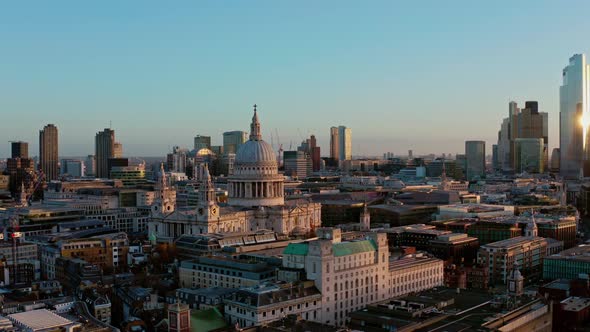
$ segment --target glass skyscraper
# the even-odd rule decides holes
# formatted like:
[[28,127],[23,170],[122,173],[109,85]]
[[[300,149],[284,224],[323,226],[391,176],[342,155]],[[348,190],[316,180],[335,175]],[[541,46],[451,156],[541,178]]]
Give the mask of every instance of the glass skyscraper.
[[590,70],[584,54],[575,54],[569,60],[569,65],[563,69],[562,76],[562,84],[560,88],[560,174],[566,178],[577,178],[581,176],[588,176],[587,172],[583,172],[584,166],[590,158],[588,158],[588,125],[590,125],[590,116],[588,107],[589,93]]

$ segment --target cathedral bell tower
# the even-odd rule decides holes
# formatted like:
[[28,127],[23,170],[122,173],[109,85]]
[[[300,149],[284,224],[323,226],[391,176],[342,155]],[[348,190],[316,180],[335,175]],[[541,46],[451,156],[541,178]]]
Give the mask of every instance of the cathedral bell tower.
[[207,164],[205,164],[203,171],[203,176],[199,190],[199,200],[197,206],[197,210],[198,218],[202,220],[207,220],[219,217],[219,206],[217,205],[217,201],[215,191],[211,178]]
[[176,191],[168,186],[166,175],[164,169],[163,162],[160,168],[160,175],[158,181],[156,185],[156,191],[157,197],[155,202],[152,206],[152,211],[162,213],[170,213],[174,212],[175,208],[176,200]]

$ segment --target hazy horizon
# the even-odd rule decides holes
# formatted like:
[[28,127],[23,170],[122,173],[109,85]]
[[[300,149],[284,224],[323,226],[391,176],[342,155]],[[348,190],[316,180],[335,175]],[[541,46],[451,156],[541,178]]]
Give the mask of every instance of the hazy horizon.
[[212,136],[213,145],[222,145],[222,131],[248,130],[254,102],[259,105],[263,137],[268,143],[276,129],[285,150],[298,146],[303,138],[315,133],[324,156],[329,152],[329,127],[343,125],[352,128],[353,155],[381,156],[385,151],[404,156],[410,148],[416,155],[463,152],[465,140],[484,140],[489,155],[502,120],[507,114],[510,99],[523,106],[526,100],[538,100],[540,111],[549,113],[549,148],[558,147],[559,99],[558,92],[562,71],[573,53],[589,53],[590,44],[585,40],[590,24],[586,17],[590,3],[581,2],[563,16],[563,2],[491,3],[460,1],[451,3],[429,2],[397,4],[389,1],[358,2],[334,1],[285,3],[270,1],[224,3],[216,1],[180,2],[173,8],[151,1],[134,2],[86,3],[68,2],[6,3],[0,15],[2,50],[0,54],[0,114],[0,157],[9,157],[9,140],[28,141],[30,156],[38,155],[38,131],[49,122],[59,128],[60,156],[94,154],[94,135],[111,124],[127,156],[164,156],[175,145],[191,149],[195,134]]

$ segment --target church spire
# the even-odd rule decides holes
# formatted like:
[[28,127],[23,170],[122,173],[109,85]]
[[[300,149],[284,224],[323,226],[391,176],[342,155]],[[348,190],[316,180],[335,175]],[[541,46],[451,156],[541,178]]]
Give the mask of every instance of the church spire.
[[165,189],[167,186],[167,182],[164,167],[164,163],[161,163],[160,172],[160,181],[159,186],[160,184],[160,189]]
[[252,107],[254,107],[254,114],[252,120],[250,134],[250,140],[256,140],[258,141],[262,139],[260,124],[257,113],[257,106],[256,104]]

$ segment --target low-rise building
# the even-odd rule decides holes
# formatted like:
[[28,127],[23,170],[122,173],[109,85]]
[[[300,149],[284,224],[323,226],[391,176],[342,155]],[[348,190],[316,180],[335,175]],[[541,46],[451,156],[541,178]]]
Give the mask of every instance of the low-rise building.
[[268,285],[264,284],[253,287],[241,289],[228,299],[225,300],[225,315],[232,325],[237,325],[241,327],[248,327],[266,325],[274,321],[282,319],[289,315],[299,315],[302,319],[314,321],[320,318],[322,311],[322,295],[312,281],[309,281],[296,284],[285,284],[281,285],[273,284]]
[[193,260],[182,261],[179,270],[179,280],[181,287],[189,287],[193,288],[202,287],[213,287],[234,288],[251,287],[265,282],[274,281],[276,276],[276,267],[266,262],[250,259],[245,256],[239,256],[235,257],[218,255],[216,256],[211,255],[199,257]]

